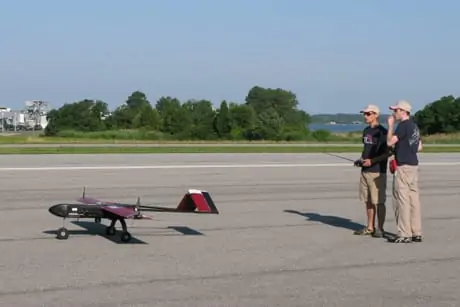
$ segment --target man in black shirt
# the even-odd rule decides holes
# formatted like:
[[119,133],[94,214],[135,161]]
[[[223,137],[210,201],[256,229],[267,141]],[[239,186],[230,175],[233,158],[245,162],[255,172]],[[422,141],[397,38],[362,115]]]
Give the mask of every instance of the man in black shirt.
[[[393,110],[393,116],[388,117],[388,125],[387,146],[394,146],[396,166],[396,170],[394,174],[393,199],[396,221],[398,229],[398,233],[397,237],[392,239],[392,242],[399,243],[422,242],[421,225],[421,206],[419,198],[418,175],[418,168],[419,162],[417,153],[422,149],[422,145],[419,128],[410,116],[412,108],[408,101],[401,100],[395,106],[391,106],[389,110]],[[395,121],[399,121],[398,126],[394,132]]]
[[[363,230],[354,231],[358,235],[371,235],[375,237],[381,237],[384,233],[384,224],[386,213],[385,200],[386,202],[387,171],[387,167],[389,151],[387,145],[387,130],[378,121],[380,113],[379,107],[372,105],[368,105],[362,112],[368,125],[363,131],[363,149],[361,157],[356,163],[357,166],[361,166],[361,173],[359,187],[359,199],[366,204],[367,218],[367,225]],[[375,227],[375,218],[377,214],[378,227]]]

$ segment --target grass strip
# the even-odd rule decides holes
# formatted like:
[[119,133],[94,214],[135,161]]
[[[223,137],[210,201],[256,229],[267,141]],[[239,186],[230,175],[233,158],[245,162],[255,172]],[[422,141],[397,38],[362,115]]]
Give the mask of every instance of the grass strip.
[[[65,137],[44,137],[39,134],[0,134],[0,144],[97,144],[167,144],[173,146],[176,144],[214,144],[218,146],[222,144],[300,144],[323,143],[326,147],[329,143],[354,144],[362,144],[362,133],[332,133],[325,139],[318,140],[313,137],[300,141],[284,141],[280,142],[272,141],[222,140],[207,141],[189,140],[174,140],[166,138],[148,138],[143,134],[138,131],[133,131],[129,132],[123,131],[108,131],[110,132],[76,133],[71,133]],[[429,144],[460,145],[460,133],[452,133],[450,134],[435,134],[422,137],[424,144]]]

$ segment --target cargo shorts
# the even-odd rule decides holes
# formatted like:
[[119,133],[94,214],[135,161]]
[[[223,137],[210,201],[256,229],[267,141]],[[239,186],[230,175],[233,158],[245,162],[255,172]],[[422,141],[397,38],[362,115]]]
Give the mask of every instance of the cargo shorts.
[[380,204],[384,204],[386,201],[387,177],[386,173],[368,172],[361,172],[361,175],[359,185],[359,197],[360,201],[367,203],[369,202],[375,205]]

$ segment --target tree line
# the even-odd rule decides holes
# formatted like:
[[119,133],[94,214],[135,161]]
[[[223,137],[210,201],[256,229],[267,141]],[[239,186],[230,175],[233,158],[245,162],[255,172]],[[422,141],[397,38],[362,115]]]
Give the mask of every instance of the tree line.
[[181,140],[302,140],[309,137],[310,115],[299,108],[299,103],[295,93],[280,88],[274,89],[255,86],[249,90],[244,103],[222,101],[219,108],[215,109],[210,100],[189,100],[182,102],[176,98],[168,96],[161,97],[152,105],[145,93],[138,91],[133,92],[122,105],[118,106],[113,112],[109,111],[108,104],[104,101],[87,99],[71,103],[67,103],[58,109],[51,110],[47,115],[48,124],[44,132],[45,136],[60,136],[66,131],[91,132],[114,131],[133,129],[159,133],[164,138]]
[[[311,139],[324,140],[328,138],[326,131],[309,132],[308,126],[312,121],[312,116],[299,108],[299,103],[295,93],[279,88],[275,89],[254,86],[249,91],[243,103],[222,101],[216,110],[210,100],[189,100],[182,102],[176,98],[168,96],[161,97],[153,105],[144,92],[134,90],[124,103],[111,112],[104,101],[87,99],[67,104],[52,110],[47,114],[48,124],[44,132],[46,136],[63,136],[67,131],[82,132],[114,132],[122,130],[132,130],[143,131],[156,138],[182,140],[265,140],[290,141]],[[418,124],[423,135],[460,132],[460,99],[452,96],[444,96],[421,109],[414,114],[414,119]]]
[[451,95],[447,96],[444,96],[439,99],[428,104],[422,109],[418,111],[414,114],[414,119],[419,126],[420,130],[423,135],[427,135],[443,133],[447,134],[459,132],[460,130],[460,97],[455,97]]

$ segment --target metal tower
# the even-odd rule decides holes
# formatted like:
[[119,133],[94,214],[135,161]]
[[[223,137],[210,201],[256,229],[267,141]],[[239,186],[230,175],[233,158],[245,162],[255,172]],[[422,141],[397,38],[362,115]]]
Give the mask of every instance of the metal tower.
[[34,129],[39,126],[41,127],[41,120],[42,116],[46,116],[47,113],[49,109],[49,103],[41,100],[30,100],[25,103],[26,107],[25,111],[29,118],[33,120],[34,124]]

